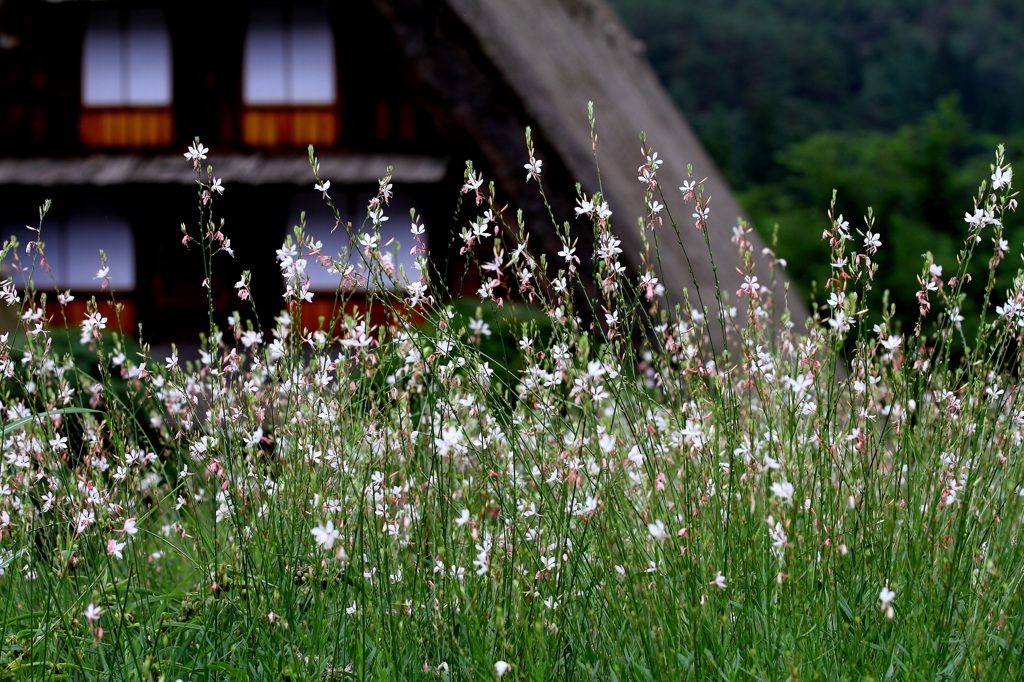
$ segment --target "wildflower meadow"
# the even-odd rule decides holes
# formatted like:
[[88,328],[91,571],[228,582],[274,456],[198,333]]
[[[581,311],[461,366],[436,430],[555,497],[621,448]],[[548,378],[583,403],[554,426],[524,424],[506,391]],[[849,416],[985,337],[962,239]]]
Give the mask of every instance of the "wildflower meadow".
[[[520,221],[484,175],[468,163],[459,208],[477,216],[465,225],[445,226],[483,282],[474,298],[445,297],[427,260],[421,216],[390,214],[392,182],[386,174],[362,217],[336,215],[353,247],[330,254],[299,225],[277,251],[284,291],[279,317],[259,320],[246,273],[231,291],[238,313],[215,312],[210,274],[232,256],[231,225],[221,226],[216,208],[233,196],[216,175],[216,154],[195,140],[181,166],[195,177],[197,220],[182,226],[183,245],[204,259],[210,319],[194,360],[153,354],[143,330],[119,330],[116,300],[91,300],[80,324],[60,314],[76,292],[52,291],[45,267],[46,204],[33,243],[4,243],[2,296],[12,322],[0,341],[3,458],[0,471],[0,679],[137,680],[541,680],[1018,679],[1024,676],[1024,549],[1018,539],[1024,514],[1024,396],[1020,378],[1024,329],[1024,272],[1002,230],[1016,206],[1011,169],[1001,149],[966,210],[962,250],[954,263],[905,253],[920,290],[889,292],[888,299],[919,311],[913,328],[895,328],[890,307],[867,309],[876,252],[886,248],[885,215],[849,219],[824,206],[815,232],[830,244],[832,277],[820,285],[807,326],[791,322],[781,262],[758,271],[749,227],[739,223],[731,241],[748,265],[741,288],[665,292],[657,244],[706,231],[711,200],[695,177],[677,189],[660,183],[658,153],[642,138],[636,163],[647,214],[621,218],[600,194],[580,194],[573,220],[593,227],[592,249],[569,240],[569,223],[551,222],[564,247],[554,258],[532,252]],[[337,276],[332,317],[316,328],[301,324],[314,267]],[[644,234],[639,273],[628,270],[612,224]],[[545,170],[527,131],[523,178],[544,195]],[[310,148],[310,202],[331,202],[331,188]],[[963,297],[982,291],[981,318],[968,327],[959,313]],[[402,243],[381,243],[379,227],[385,220],[410,224]],[[416,252],[417,270],[395,267],[397,249]],[[988,281],[970,283],[968,265],[988,261]]]

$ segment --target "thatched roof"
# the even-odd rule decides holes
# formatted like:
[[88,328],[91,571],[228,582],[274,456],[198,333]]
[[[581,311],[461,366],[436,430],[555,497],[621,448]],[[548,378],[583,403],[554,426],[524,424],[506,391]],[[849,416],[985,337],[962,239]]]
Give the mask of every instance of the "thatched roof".
[[[613,220],[626,254],[635,259],[641,248],[635,217],[643,215],[643,187],[637,180],[637,168],[641,163],[639,132],[644,131],[651,146],[665,162],[658,174],[690,258],[689,265],[671,227],[665,224],[660,240],[664,280],[672,303],[680,302],[682,286],[690,286],[691,302],[697,304],[688,267],[693,269],[705,305],[714,306],[713,271],[701,233],[693,228],[692,205],[685,205],[677,188],[687,179],[687,164],[692,164],[695,179],[707,178],[704,187],[705,197],[710,197],[710,236],[722,288],[733,298],[743,278],[736,272],[741,262],[729,238],[742,212],[728,186],[643,56],[643,49],[604,0],[441,0],[474,39],[477,47],[515,94],[529,124],[535,125],[571,176],[592,194],[598,185],[587,117],[587,102],[594,102],[601,186],[614,214]],[[470,101],[450,101],[451,108],[499,108],[501,102],[473,101],[478,84],[465,74],[472,67],[450,62],[466,56],[443,44],[462,29],[449,27],[423,0],[375,0],[375,4],[390,21],[408,58],[429,86],[461,92],[452,80],[469,79],[461,91]],[[491,157],[493,167],[514,168],[515,181],[523,185],[521,170],[525,150],[522,140],[522,120],[515,121],[515,110],[505,115],[488,111],[465,116],[469,126],[519,125],[513,146],[495,144],[493,134],[481,132],[478,142],[484,154]],[[799,301],[791,301],[798,325],[806,315]],[[763,245],[755,235],[758,259]]]

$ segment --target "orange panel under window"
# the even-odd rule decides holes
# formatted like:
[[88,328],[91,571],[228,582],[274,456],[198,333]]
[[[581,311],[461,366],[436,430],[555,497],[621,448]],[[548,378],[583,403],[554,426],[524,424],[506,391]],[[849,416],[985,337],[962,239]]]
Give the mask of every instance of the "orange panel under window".
[[319,145],[334,145],[338,136],[338,119],[334,108],[293,107],[281,108],[249,107],[242,113],[242,137],[245,144],[252,146],[304,147],[310,144]]
[[390,105],[386,102],[381,101],[376,104],[375,113],[375,127],[376,139],[380,141],[387,140],[391,135],[391,110]]
[[398,128],[401,138],[405,141],[411,141],[415,139],[416,135],[416,113],[411,103],[404,102],[399,105],[398,112]]
[[383,101],[378,101],[375,108],[375,130],[376,138],[381,141],[388,140],[397,135],[402,141],[413,141],[416,136],[416,111],[410,102],[391,103]]
[[97,148],[119,147],[124,148],[168,147],[173,142],[173,124],[170,108],[123,108],[101,109],[88,108],[81,111],[79,119],[80,141],[87,146]]
[[[120,309],[116,309],[110,301],[100,297],[108,295],[100,292],[95,294],[97,299],[97,311],[103,316],[108,318],[106,331],[118,331],[128,335],[134,335],[138,334],[136,308],[133,294],[117,293],[117,299]],[[51,294],[47,298],[45,313],[51,324],[57,326],[64,324],[65,320],[70,327],[78,326],[85,320],[88,315],[86,299],[91,297],[88,293],[76,292],[76,298],[65,306],[61,306],[57,300],[56,295]]]
[[[301,328],[311,330],[326,329],[334,315],[336,319],[334,334],[341,329],[344,316],[352,316],[366,321],[368,327],[388,327],[392,322],[395,315],[413,324],[420,324],[425,320],[418,310],[409,309],[402,301],[391,301],[386,305],[379,301],[370,306],[364,293],[351,294],[349,299],[345,301],[344,310],[336,310],[335,292],[315,294],[313,302],[302,305],[300,324]],[[394,311],[394,317],[389,311],[389,308]]]

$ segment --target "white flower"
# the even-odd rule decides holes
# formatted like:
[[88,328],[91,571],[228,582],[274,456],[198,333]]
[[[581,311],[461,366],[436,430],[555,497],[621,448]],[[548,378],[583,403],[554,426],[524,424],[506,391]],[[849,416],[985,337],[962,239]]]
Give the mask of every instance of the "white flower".
[[844,311],[840,310],[836,312],[835,316],[828,320],[828,324],[838,333],[842,334],[849,330],[850,327],[848,318]]
[[112,556],[119,560],[123,559],[122,551],[126,546],[127,543],[121,542],[117,542],[114,538],[109,538],[107,544],[107,549],[108,555]]
[[887,350],[892,351],[896,350],[900,346],[902,341],[902,337],[897,335],[893,335],[884,340],[880,342]]
[[785,547],[787,546],[788,539],[781,521],[777,521],[772,524],[773,518],[769,516],[768,521],[770,529],[769,534],[773,547],[773,551],[777,556],[781,557]]
[[868,231],[865,236],[864,241],[864,245],[867,250],[872,253],[880,247],[882,243],[878,234]]
[[720,589],[725,589],[726,585],[726,580],[721,571],[718,571],[714,580],[708,583],[710,585],[714,585]]
[[473,319],[475,320],[470,320],[468,325],[471,332],[476,335],[487,336],[491,336],[491,330],[488,323],[481,319]]
[[102,609],[90,603],[87,607],[83,614],[84,617],[91,622],[97,621],[101,615]]
[[571,263],[574,259],[578,261],[578,257],[574,255],[577,248],[572,247],[567,244],[563,244],[563,249],[559,251],[557,255],[565,259],[567,263]]
[[206,153],[210,150],[205,147],[197,140],[195,146],[190,145],[188,148],[188,152],[184,154],[185,158],[194,162],[195,165],[198,165],[198,162],[207,158]]
[[833,222],[836,228],[844,240],[850,240],[851,236],[848,231],[849,226],[849,222],[844,220],[844,217],[841,213],[838,218]]
[[776,482],[771,484],[771,490],[775,496],[781,499],[788,504],[792,504],[792,496],[794,492],[794,487],[791,483],[784,481],[780,482]]
[[892,619],[894,616],[894,611],[892,605],[891,605],[896,595],[894,591],[889,588],[888,582],[887,580],[885,585],[880,592],[879,599],[881,603],[881,607],[885,615],[888,619]]
[[965,212],[964,219],[966,223],[973,228],[978,228],[982,226],[984,215],[983,209],[978,208],[973,214]]
[[313,528],[312,532],[318,544],[326,549],[332,549],[335,542],[340,539],[340,532],[333,526],[333,521],[328,520],[326,525]]
[[526,180],[528,181],[532,178],[536,178],[540,176],[541,172],[542,160],[538,160],[531,157],[529,163],[525,164],[524,167],[528,172]]
[[374,249],[378,246],[379,238],[377,235],[368,233],[362,233],[359,239],[359,243],[362,248],[370,250]]
[[257,427],[255,431],[248,436],[243,438],[246,449],[250,449],[256,446],[261,440],[264,433],[261,427]]
[[499,678],[503,676],[511,669],[511,665],[503,660],[498,660],[494,665],[496,673]]
[[738,296],[747,295],[755,298],[761,286],[756,276],[744,275],[744,281],[737,293]]
[[223,195],[224,189],[221,183],[222,182],[220,178],[214,178],[213,182],[210,188],[210,191]]
[[667,535],[664,523],[660,520],[657,520],[652,523],[648,524],[648,529],[651,536],[660,543]]
[[313,186],[315,190],[323,192],[325,196],[331,185],[330,180],[326,180],[321,183],[317,183]]
[[1000,167],[995,170],[991,177],[993,190],[998,190],[1005,186],[1009,186],[1012,180],[1012,169],[1008,167],[1005,170]]

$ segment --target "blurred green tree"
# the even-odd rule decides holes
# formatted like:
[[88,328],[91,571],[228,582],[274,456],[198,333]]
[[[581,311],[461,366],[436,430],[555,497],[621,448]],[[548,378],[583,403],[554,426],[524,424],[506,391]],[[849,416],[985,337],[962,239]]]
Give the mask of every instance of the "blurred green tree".
[[[1024,4],[1010,0],[864,0],[823,3],[812,0],[707,0],[698,7],[669,0],[611,0],[629,27],[647,44],[651,63],[739,195],[741,204],[759,230],[768,237],[778,225],[779,254],[788,259],[790,273],[806,292],[829,277],[827,246],[820,241],[833,188],[838,190],[838,208],[854,226],[864,227],[859,215],[870,205],[883,241],[873,297],[888,289],[905,325],[917,313],[914,301],[922,253],[929,251],[950,270],[967,229],[963,218],[997,143],[1006,142],[1010,163],[1024,147]],[[1022,232],[1009,224],[1006,237],[1012,248],[1020,248]],[[968,300],[965,313],[977,302]],[[982,269],[987,257],[975,262]]]

